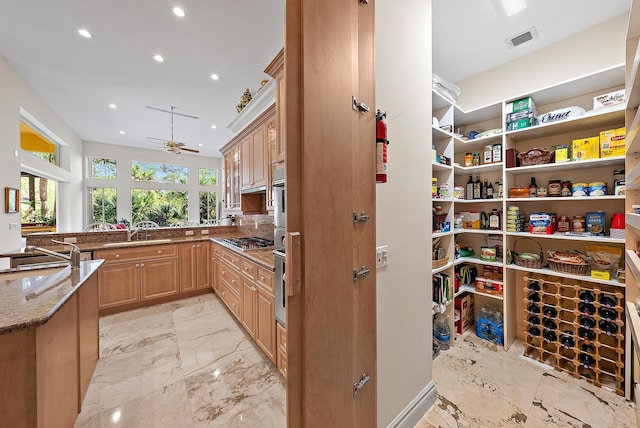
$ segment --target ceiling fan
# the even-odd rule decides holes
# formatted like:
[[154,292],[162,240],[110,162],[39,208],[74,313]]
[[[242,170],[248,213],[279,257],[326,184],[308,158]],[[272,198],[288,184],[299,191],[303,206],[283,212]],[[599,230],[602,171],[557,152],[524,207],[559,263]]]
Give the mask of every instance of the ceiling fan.
[[163,145],[167,152],[171,152],[179,155],[183,151],[197,153],[199,153],[199,150],[193,149],[186,147],[186,143],[180,142],[174,140],[174,127],[173,123],[174,115],[178,115],[194,119],[198,119],[198,117],[181,113],[177,113],[174,111],[176,107],[171,105],[170,110],[167,110],[149,106],[146,106],[146,108],[171,114],[171,136],[170,140],[152,137],[147,137],[148,141],[155,144],[159,144]]

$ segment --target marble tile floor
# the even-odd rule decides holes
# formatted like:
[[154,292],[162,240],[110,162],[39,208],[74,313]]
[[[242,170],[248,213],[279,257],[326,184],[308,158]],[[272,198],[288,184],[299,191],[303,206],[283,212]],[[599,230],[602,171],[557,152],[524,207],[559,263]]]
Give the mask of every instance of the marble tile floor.
[[622,427],[636,427],[635,406],[630,402],[610,391],[533,361],[523,356],[523,342],[516,341],[507,352],[497,350],[496,346],[476,337],[472,332],[468,332],[456,341],[456,345],[441,353],[433,362],[433,377],[437,384],[438,398],[436,403],[425,415],[415,428],[436,427],[440,428],[457,427],[519,427],[532,428],[555,427],[605,428]]
[[208,294],[100,318],[100,340],[101,356],[74,427],[196,428],[203,427],[266,427],[281,428],[285,426],[285,388],[282,376],[214,294]]

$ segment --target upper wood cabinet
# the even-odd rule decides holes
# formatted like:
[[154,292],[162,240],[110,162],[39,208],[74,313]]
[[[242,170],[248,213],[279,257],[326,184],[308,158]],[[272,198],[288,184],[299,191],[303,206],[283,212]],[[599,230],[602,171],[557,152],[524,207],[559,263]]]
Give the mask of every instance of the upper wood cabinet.
[[241,178],[241,189],[244,190],[264,186],[265,182],[266,159],[265,154],[265,125],[263,121],[240,142]]
[[272,161],[274,163],[284,162],[285,158],[285,131],[286,118],[284,106],[285,94],[284,67],[284,49],[282,49],[265,69],[264,71],[275,79],[276,83],[276,117],[277,131],[275,134],[277,137],[274,141]]

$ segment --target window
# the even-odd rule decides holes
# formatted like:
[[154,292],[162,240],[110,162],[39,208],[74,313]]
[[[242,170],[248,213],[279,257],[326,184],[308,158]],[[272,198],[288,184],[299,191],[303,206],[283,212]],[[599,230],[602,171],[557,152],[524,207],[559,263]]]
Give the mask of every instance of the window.
[[131,194],[132,224],[142,221],[153,221],[162,226],[165,226],[188,220],[188,191],[132,189]]
[[46,227],[56,227],[56,190],[57,184],[55,181],[23,172],[21,176],[20,203],[21,222],[23,226]]
[[91,209],[89,223],[104,223],[117,224],[117,205],[116,188],[89,188],[89,200],[91,203]]
[[20,125],[20,145],[22,149],[52,164],[56,164],[56,156],[58,145],[52,142],[39,132],[21,120]]
[[199,185],[213,186],[217,185],[217,169],[200,168],[198,169],[199,181]]
[[189,170],[187,166],[171,165],[138,161],[132,161],[132,181],[141,181],[167,183],[188,184],[188,172]]
[[116,160],[98,157],[89,157],[88,160],[89,165],[88,168],[88,174],[89,178],[115,180],[116,178]]
[[208,192],[200,191],[199,194],[199,215],[200,223],[205,225],[208,221],[217,219],[216,212],[216,201],[217,201],[215,192]]

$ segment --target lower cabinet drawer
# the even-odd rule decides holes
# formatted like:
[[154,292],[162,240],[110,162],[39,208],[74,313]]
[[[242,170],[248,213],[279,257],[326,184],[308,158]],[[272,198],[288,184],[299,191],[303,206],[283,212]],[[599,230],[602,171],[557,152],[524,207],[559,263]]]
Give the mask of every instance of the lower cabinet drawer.
[[236,318],[240,320],[240,316],[241,306],[240,297],[230,290],[224,282],[220,286],[220,291],[219,296],[236,317]]
[[286,329],[283,327],[278,323],[276,323],[277,327],[276,335],[277,337],[276,347],[284,353],[286,354],[287,347],[286,340]]
[[287,376],[287,357],[285,353],[284,353],[279,349],[278,348],[277,355],[277,367],[281,374],[286,378]]
[[220,277],[222,282],[237,293],[239,296],[241,292],[240,277],[238,272],[226,262],[222,262],[220,265]]

